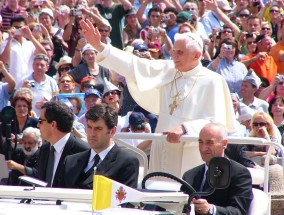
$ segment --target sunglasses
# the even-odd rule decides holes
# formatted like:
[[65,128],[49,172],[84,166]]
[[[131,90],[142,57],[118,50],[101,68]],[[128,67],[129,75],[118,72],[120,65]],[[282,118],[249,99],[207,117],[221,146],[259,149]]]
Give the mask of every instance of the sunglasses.
[[261,30],[272,30],[270,28],[266,27],[262,27]]
[[195,11],[197,9],[193,8],[185,8],[182,10],[187,11]]
[[279,13],[281,11],[277,10],[270,10],[270,13]]
[[268,124],[264,122],[253,122],[252,125],[256,127],[258,126],[262,126],[260,127],[265,126]]
[[86,84],[85,83],[84,88],[88,88],[89,89],[90,88],[95,89],[95,85],[91,84]]
[[105,92],[104,96],[117,95],[119,93],[116,91],[110,91],[106,93]]
[[46,119],[42,119],[40,117],[38,123],[41,124],[45,121],[48,121]]
[[70,67],[63,67],[65,68],[61,68],[57,71],[62,72],[65,70],[65,71],[69,71],[70,69]]
[[37,8],[41,8],[43,6],[39,5],[35,5],[32,7]]
[[60,83],[71,83],[71,80],[61,80]]
[[255,41],[251,41],[246,43],[248,44],[247,45],[257,44],[256,43]]
[[249,14],[239,14],[239,17],[245,18],[249,17]]

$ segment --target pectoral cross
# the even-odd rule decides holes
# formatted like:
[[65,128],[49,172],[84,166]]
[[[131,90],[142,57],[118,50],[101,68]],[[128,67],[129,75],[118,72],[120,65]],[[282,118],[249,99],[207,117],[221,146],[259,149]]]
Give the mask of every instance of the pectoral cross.
[[172,104],[169,105],[170,111],[170,115],[172,115],[174,110],[177,108],[177,103],[175,99]]

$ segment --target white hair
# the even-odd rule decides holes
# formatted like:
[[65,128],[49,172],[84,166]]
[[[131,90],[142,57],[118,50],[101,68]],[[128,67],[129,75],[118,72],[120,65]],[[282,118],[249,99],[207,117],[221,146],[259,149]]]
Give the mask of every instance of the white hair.
[[37,128],[31,127],[27,127],[23,132],[23,136],[27,135],[34,134],[35,139],[35,143],[39,146],[41,146],[42,142],[41,134],[39,129]]

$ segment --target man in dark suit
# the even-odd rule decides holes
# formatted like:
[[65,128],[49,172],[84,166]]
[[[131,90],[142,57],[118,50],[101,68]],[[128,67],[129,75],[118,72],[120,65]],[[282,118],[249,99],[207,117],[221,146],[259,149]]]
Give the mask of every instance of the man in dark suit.
[[66,156],[87,150],[89,148],[86,143],[79,139],[78,139],[70,133],[72,129],[73,123],[73,114],[69,107],[62,102],[58,101],[56,102],[47,102],[42,106],[39,120],[38,127],[40,128],[42,139],[48,141],[48,142],[42,145],[39,151],[38,162],[35,168],[26,168],[26,174],[48,182],[48,187],[58,187],[58,183],[59,177],[63,167],[63,163]]
[[[102,175],[124,184],[131,187],[136,188],[138,179],[139,167],[139,162],[137,158],[124,149],[117,146],[112,139],[116,131],[116,127],[118,118],[117,112],[113,109],[104,104],[98,104],[87,111],[86,115],[87,125],[86,130],[88,142],[91,148],[91,150],[66,157],[64,167],[62,178],[60,185],[61,187],[70,188],[75,188],[92,189],[93,185],[93,174]],[[94,166],[96,170],[94,174]]]
[[[238,215],[241,214],[246,215],[253,197],[252,190],[252,180],[249,171],[242,165],[230,159],[231,163],[231,182],[228,188],[214,191],[214,193],[208,196],[198,199],[194,198],[192,201],[195,207],[195,214],[211,214],[217,215],[234,214]],[[213,189],[209,185],[206,178],[207,165],[212,157],[223,157],[225,156],[224,152],[228,143],[226,129],[224,126],[218,123],[209,123],[202,128],[199,135],[199,149],[202,159],[207,164],[200,165],[184,173],[183,179],[193,186],[196,191],[208,192]],[[181,190],[186,191],[186,190],[182,185]]]

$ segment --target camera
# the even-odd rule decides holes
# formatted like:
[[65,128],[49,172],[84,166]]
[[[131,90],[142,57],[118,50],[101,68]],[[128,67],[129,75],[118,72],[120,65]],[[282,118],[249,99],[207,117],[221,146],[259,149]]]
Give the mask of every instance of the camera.
[[15,35],[21,35],[22,33],[21,29],[15,29],[14,34]]
[[38,24],[33,28],[37,31],[40,31],[41,30],[41,26],[42,25]]
[[35,87],[35,81],[31,80],[29,80],[29,85],[30,83],[31,87]]
[[164,19],[166,20],[170,19],[170,17],[167,13],[165,16],[164,14]]
[[224,44],[224,48],[225,48],[229,51],[231,51],[233,49],[232,45],[230,45]]
[[159,33],[159,28],[153,28],[152,32],[155,33]]
[[82,15],[82,11],[77,9],[73,9],[72,11],[71,9],[71,16],[81,16]]
[[139,53],[140,57],[145,57],[145,53],[144,52],[140,52],[142,53]]

